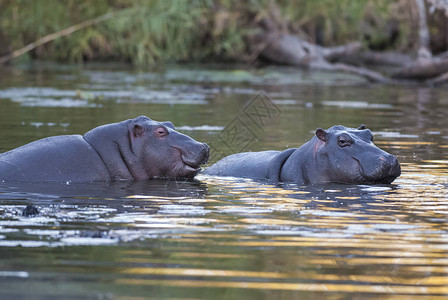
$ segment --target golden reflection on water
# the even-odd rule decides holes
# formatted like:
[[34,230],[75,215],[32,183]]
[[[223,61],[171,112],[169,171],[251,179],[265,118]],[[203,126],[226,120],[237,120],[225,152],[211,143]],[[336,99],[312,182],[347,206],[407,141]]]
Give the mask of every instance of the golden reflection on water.
[[[237,282],[227,281],[208,281],[186,280],[159,280],[137,279],[120,279],[116,281],[117,284],[134,285],[142,285],[146,286],[150,285],[161,286],[182,287],[209,288],[233,288],[270,290],[303,291],[330,292],[363,293],[384,294],[424,295],[430,294],[441,295],[448,293],[448,288],[441,286],[429,286],[383,285],[371,285],[335,284],[316,284],[296,283],[264,282],[247,282],[241,281]],[[350,278],[351,280],[356,279],[356,275],[354,278]],[[394,281],[386,281],[390,283]]]
[[[344,186],[316,189],[305,187],[277,187],[273,185],[238,179],[200,176],[201,180],[207,183],[209,192],[202,201],[189,202],[204,209],[203,215],[179,217],[179,212],[152,215],[150,220],[143,218],[137,226],[146,227],[157,218],[159,224],[168,224],[182,231],[165,235],[166,241],[183,243],[183,251],[174,247],[167,259],[156,259],[148,252],[124,251],[121,261],[135,266],[128,266],[118,271],[122,276],[114,282],[123,285],[141,285],[198,288],[221,288],[348,293],[382,297],[386,295],[430,295],[431,299],[448,296],[448,204],[447,187],[448,161],[431,159],[415,163],[402,163],[402,176],[392,186]],[[433,146],[432,142],[414,142],[397,141],[386,143],[390,146],[417,145]],[[142,267],[139,263],[152,263],[175,263],[175,267],[161,266]],[[189,199],[160,199],[153,200],[175,204]],[[198,244],[205,248],[209,252],[198,250]],[[136,195],[128,198],[143,199]]]

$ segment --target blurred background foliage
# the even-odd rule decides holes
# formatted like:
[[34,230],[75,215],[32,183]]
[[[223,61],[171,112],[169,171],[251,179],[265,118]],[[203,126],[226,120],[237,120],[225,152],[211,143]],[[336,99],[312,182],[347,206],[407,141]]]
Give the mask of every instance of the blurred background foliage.
[[[242,1],[192,0],[188,1],[170,0],[87,0],[83,1],[67,0],[0,0],[0,55],[4,55],[22,47],[44,36],[110,12],[117,13],[114,18],[89,27],[41,46],[29,53],[29,58],[50,59],[75,62],[94,60],[126,61],[136,65],[147,65],[170,62],[200,62],[244,61],[250,56],[247,36],[259,29],[261,20],[268,18],[274,22],[279,30],[296,34],[311,42],[326,46],[332,46],[353,41],[362,41],[366,48],[380,51],[389,50],[404,52],[415,51],[417,46],[417,14],[413,0],[300,0],[296,1],[280,0],[254,0]],[[435,11],[429,19],[432,40],[431,46],[434,53],[447,51],[447,17]]]

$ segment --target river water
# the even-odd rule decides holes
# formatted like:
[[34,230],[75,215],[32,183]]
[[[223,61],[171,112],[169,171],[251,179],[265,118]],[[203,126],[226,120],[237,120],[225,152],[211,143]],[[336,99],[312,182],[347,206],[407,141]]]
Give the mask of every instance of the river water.
[[[243,149],[253,151],[297,147],[311,138],[317,127],[327,128],[338,123],[353,128],[365,123],[375,134],[375,144],[398,157],[402,165],[402,175],[391,185],[327,185],[302,187],[286,184],[277,186],[243,179],[197,176],[197,181],[158,181],[78,184],[72,183],[0,183],[0,299],[349,299],[410,297],[444,298],[448,296],[448,128],[448,88],[442,87],[371,85],[356,77],[335,73],[306,72],[286,67],[252,69],[242,66],[168,66],[154,70],[136,70],[127,66],[100,64],[82,66],[47,63],[33,63],[0,70],[0,153],[37,139],[53,135],[82,134],[99,125],[145,115],[159,121],[171,120],[178,130],[211,145],[224,154]],[[272,109],[257,122],[246,113],[258,98],[268,101]],[[235,144],[229,131],[232,127],[250,133],[250,137]],[[36,216],[22,216],[23,209],[32,203],[41,213]]]

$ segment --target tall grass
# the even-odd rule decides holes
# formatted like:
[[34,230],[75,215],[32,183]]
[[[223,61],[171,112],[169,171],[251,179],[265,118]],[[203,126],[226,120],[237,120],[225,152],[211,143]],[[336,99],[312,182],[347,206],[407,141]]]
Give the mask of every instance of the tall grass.
[[[382,38],[384,24],[390,17],[391,2],[404,2],[383,0],[301,0],[297,1],[279,0],[250,0],[245,2],[233,0],[135,0],[86,0],[82,1],[70,0],[0,0],[0,55],[17,49],[46,35],[112,11],[118,12],[115,18],[79,31],[37,48],[30,55],[37,58],[71,61],[98,60],[115,60],[128,61],[136,65],[148,65],[166,62],[199,61],[238,61],[248,56],[245,37],[257,28],[256,23],[263,18],[270,17],[289,31],[298,34],[311,41],[326,45],[334,45],[350,41],[365,39],[366,25],[370,26],[369,32],[370,38]],[[373,25],[368,22],[369,18],[376,20]]]

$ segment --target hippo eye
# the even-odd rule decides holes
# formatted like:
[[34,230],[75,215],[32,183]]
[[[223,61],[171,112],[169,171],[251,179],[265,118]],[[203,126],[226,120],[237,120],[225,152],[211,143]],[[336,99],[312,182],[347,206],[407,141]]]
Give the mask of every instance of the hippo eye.
[[338,140],[338,145],[341,147],[345,147],[350,145],[350,142],[347,140],[343,138],[342,138]]
[[155,134],[160,138],[164,137],[168,135],[168,130],[167,132],[166,128],[162,127],[158,127],[155,131]]

